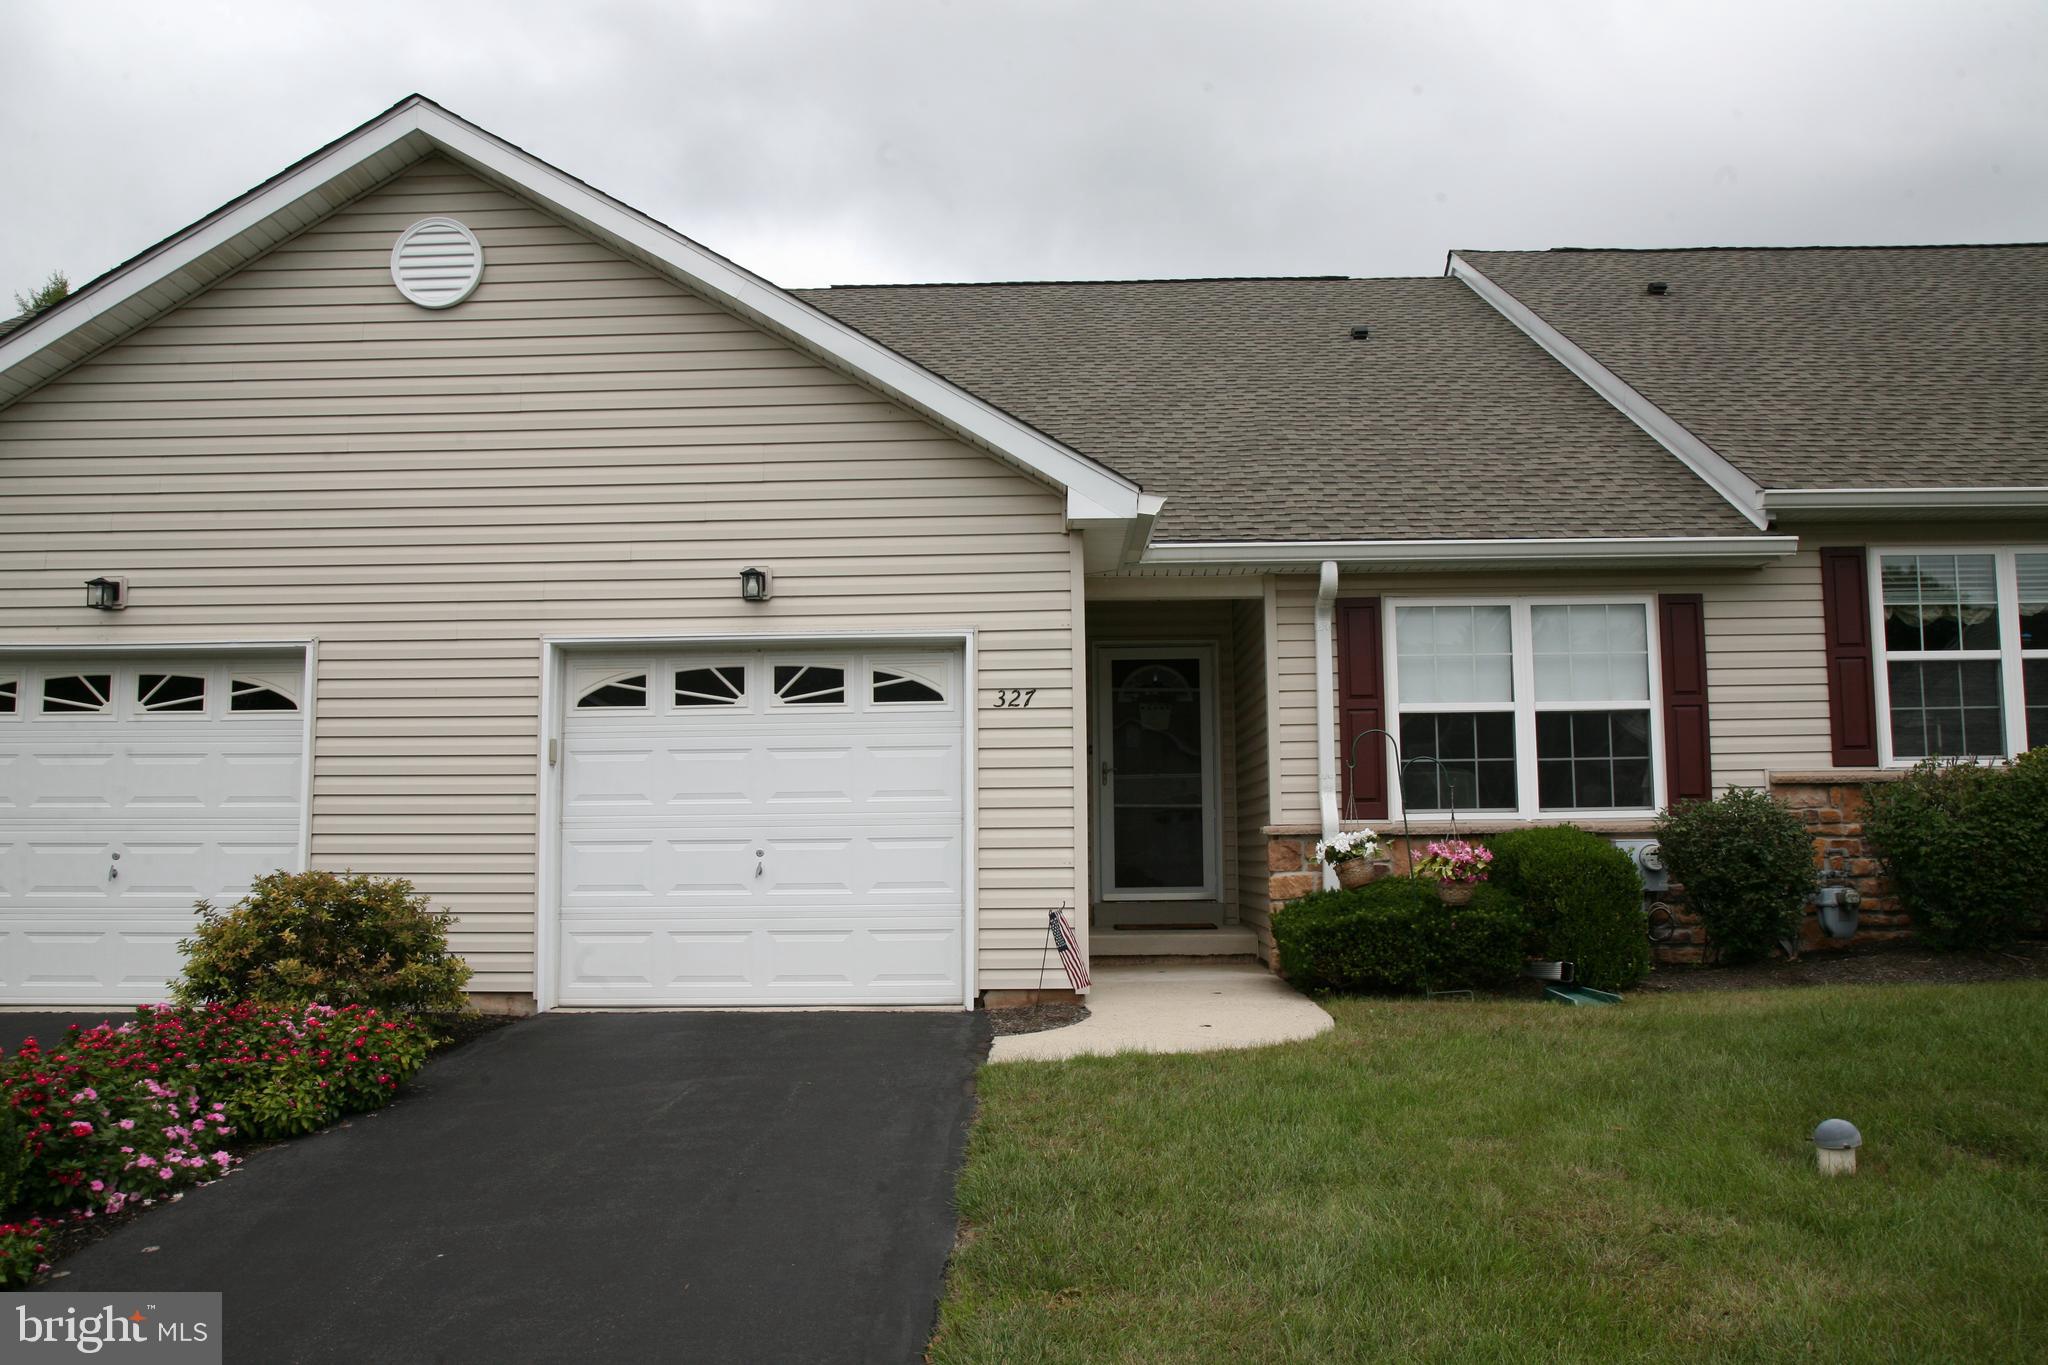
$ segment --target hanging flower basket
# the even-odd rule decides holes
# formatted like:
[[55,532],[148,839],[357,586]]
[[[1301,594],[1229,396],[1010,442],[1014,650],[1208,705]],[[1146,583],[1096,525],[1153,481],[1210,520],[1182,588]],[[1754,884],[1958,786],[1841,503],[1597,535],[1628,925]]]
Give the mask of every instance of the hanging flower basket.
[[1335,864],[1336,874],[1340,885],[1346,889],[1357,889],[1366,885],[1375,878],[1375,865],[1363,858],[1351,858]]
[[1381,851],[1378,836],[1369,830],[1357,830],[1317,844],[1315,854],[1316,859],[1333,867],[1340,885],[1346,889],[1358,889],[1374,878],[1373,861]]
[[1425,857],[1414,866],[1417,877],[1436,879],[1439,898],[1446,906],[1462,906],[1471,902],[1477,884],[1487,880],[1492,859],[1491,850],[1460,839],[1428,843]]

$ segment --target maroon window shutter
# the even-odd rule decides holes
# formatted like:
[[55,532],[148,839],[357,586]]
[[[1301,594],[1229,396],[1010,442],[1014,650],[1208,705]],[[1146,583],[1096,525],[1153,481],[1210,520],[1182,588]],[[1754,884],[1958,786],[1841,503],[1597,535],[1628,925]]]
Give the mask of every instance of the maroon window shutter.
[[1344,814],[1351,819],[1385,819],[1389,813],[1386,738],[1366,732],[1386,728],[1381,598],[1344,598],[1335,603],[1338,665],[1338,759]]
[[1658,602],[1662,676],[1667,805],[1712,798],[1712,780],[1703,597],[1699,594],[1660,594]]
[[1866,557],[1863,547],[1821,548],[1822,595],[1833,763],[1839,767],[1869,767],[1878,764],[1873,646]]

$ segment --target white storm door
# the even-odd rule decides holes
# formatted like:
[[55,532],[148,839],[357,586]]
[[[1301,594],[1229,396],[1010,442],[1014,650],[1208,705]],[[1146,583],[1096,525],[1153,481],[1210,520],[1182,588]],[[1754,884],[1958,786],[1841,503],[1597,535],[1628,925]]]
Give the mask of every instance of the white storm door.
[[299,866],[303,779],[302,659],[297,656],[136,656],[0,657],[0,1004],[99,1007],[160,1001],[182,966],[177,946],[196,923],[195,901],[233,904],[259,875]]
[[1095,660],[1095,755],[1099,897],[1104,900],[1212,900],[1220,894],[1219,779],[1214,648],[1207,645],[1165,646],[1099,647]]
[[571,658],[563,730],[559,1001],[565,1005],[959,1004],[964,994],[965,920],[964,690],[957,651],[788,649]]

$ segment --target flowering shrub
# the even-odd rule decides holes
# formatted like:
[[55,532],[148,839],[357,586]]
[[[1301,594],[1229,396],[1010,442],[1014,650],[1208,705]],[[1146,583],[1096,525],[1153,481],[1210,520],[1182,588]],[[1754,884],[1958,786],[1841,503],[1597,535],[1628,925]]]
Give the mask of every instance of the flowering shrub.
[[136,1198],[152,1198],[224,1173],[236,1159],[222,1148],[231,1137],[277,1137],[312,1131],[347,1113],[378,1107],[423,1064],[431,1043],[426,1030],[413,1020],[393,1020],[368,1007],[268,1007],[245,1003],[197,1008],[143,1006],[133,1021],[77,1030],[46,1051],[32,1042],[0,1063],[0,1138],[10,1129],[20,1136],[20,1164],[9,1208],[116,1212]]
[[33,1276],[43,1268],[48,1233],[56,1224],[39,1218],[30,1218],[25,1220],[0,1222],[0,1289],[14,1289],[27,1285]]
[[1382,849],[1379,837],[1371,830],[1362,830],[1345,834],[1341,834],[1331,840],[1321,841],[1316,845],[1316,856],[1320,861],[1333,865],[1356,860],[1370,860],[1376,858]]
[[1459,839],[1433,841],[1426,846],[1426,856],[1415,864],[1412,874],[1419,878],[1458,885],[1471,885],[1487,881],[1493,854],[1488,848]]
[[130,1199],[196,1182],[224,1170],[232,1161],[219,1147],[233,1131],[219,1104],[205,1106],[188,1078],[172,1073],[165,1078],[119,1042],[120,1030],[104,1025],[74,1034],[64,1045],[46,1053],[31,1041],[0,1069],[0,1097],[22,1135],[22,1161],[14,1202],[23,1208],[52,1209],[81,1204],[116,1211]]

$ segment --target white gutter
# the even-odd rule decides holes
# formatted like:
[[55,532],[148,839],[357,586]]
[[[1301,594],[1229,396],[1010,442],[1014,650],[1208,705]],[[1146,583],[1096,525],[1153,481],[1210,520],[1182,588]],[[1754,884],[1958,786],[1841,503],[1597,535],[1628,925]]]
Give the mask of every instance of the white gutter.
[[1715,490],[1756,527],[1768,526],[1760,487],[1730,462],[1511,294],[1453,252],[1446,273],[1460,280]]
[[[1318,793],[1322,838],[1325,843],[1333,840],[1339,831],[1334,638],[1334,610],[1338,584],[1338,564],[1328,559],[1321,566],[1314,615],[1314,641],[1316,688],[1316,745]],[[1331,889],[1337,885],[1332,865],[1318,860],[1324,889]]]
[[1744,535],[1738,536],[1660,537],[1433,539],[1287,542],[1158,542],[1145,549],[1142,563],[1161,565],[1250,565],[1310,567],[1332,559],[1347,564],[1430,567],[1524,564],[1619,567],[1655,563],[1714,563],[1732,566],[1755,565],[1795,554],[1798,538],[1785,535]]
[[2048,486],[1950,487],[1924,488],[1798,488],[1765,490],[1764,506],[1773,513],[1879,513],[1956,511],[1961,512],[2032,512],[2048,508]]

